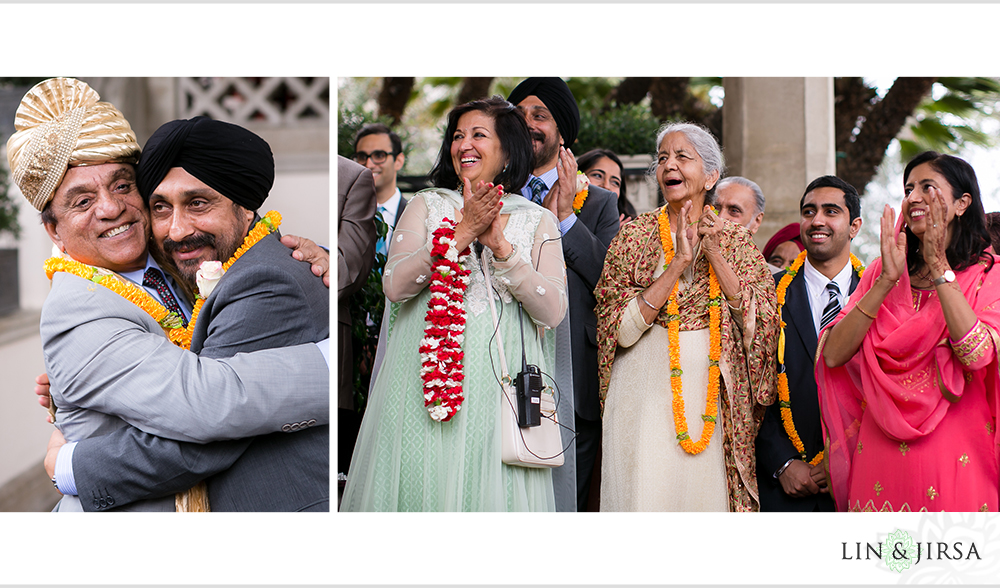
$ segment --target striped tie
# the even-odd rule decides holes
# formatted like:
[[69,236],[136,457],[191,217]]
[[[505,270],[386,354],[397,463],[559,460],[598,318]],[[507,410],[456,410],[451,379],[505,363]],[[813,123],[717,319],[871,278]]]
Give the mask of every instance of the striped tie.
[[826,289],[829,295],[829,300],[823,311],[820,326],[821,331],[839,314],[841,307],[839,300],[839,296],[840,292],[839,288],[835,282],[832,281],[827,284]]
[[531,200],[537,204],[541,205],[543,201],[542,197],[542,193],[546,186],[544,182],[540,178],[532,176],[528,182],[532,195]]
[[183,311],[171,292],[160,270],[150,267],[146,269],[143,280],[143,286],[148,288],[151,287],[155,289],[159,295],[164,306],[169,311],[175,313],[181,318],[183,326],[186,327],[188,322],[186,319]]

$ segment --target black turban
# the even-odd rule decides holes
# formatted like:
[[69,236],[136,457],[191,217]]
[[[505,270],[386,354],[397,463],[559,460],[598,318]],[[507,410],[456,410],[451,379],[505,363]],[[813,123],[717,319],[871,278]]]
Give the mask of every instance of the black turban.
[[242,207],[255,212],[263,204],[274,182],[274,160],[268,143],[255,134],[239,126],[199,116],[188,120],[176,120],[163,125],[153,133],[143,149],[137,165],[137,183],[140,193],[147,202],[171,168],[180,167],[199,180]]
[[516,106],[527,97],[536,96],[551,112],[564,142],[565,148],[570,148],[576,140],[580,125],[580,115],[576,101],[566,82],[558,77],[531,77],[524,80],[514,88],[507,100]]

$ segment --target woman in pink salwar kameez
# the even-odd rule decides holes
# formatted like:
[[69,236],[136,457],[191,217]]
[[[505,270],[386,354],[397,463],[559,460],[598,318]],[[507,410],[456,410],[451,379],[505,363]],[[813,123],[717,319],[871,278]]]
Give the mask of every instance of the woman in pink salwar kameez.
[[831,487],[838,511],[998,511],[999,457],[996,413],[1000,402],[1000,269],[996,269],[975,171],[962,159],[927,151],[908,163],[904,173],[905,195],[898,224],[893,210],[886,205],[881,224],[882,257],[870,265],[847,305],[821,335],[817,373]]

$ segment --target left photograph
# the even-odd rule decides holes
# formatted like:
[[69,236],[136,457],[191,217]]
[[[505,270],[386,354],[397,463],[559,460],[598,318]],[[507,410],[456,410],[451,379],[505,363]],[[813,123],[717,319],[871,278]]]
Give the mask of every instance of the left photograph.
[[0,511],[156,511],[329,512],[329,279],[329,78],[54,78],[0,78],[0,371]]

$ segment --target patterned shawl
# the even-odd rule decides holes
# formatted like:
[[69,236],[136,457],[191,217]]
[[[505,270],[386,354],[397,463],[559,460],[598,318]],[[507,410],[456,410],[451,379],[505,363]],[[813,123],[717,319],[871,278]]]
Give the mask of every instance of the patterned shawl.
[[[775,358],[778,330],[778,319],[774,281],[763,257],[745,228],[726,221],[721,246],[731,267],[741,282],[743,331],[728,312],[721,312],[722,356],[720,366],[723,378],[720,407],[731,512],[758,510],[754,441],[763,417],[765,405],[773,403],[775,396]],[[662,251],[658,227],[659,208],[643,214],[623,227],[610,245],[601,278],[596,288],[600,376],[602,409],[609,383],[617,346],[618,329],[624,310],[629,302],[653,283],[653,274]],[[678,292],[681,331],[707,328],[709,323],[708,301],[709,265],[707,258],[699,253],[694,263],[694,279],[687,289]],[[668,315],[665,304],[655,323],[667,327]],[[670,394],[670,381],[664,381],[663,394]],[[672,426],[670,415],[664,415],[664,426]],[[665,348],[662,355],[666,359],[670,353]]]

